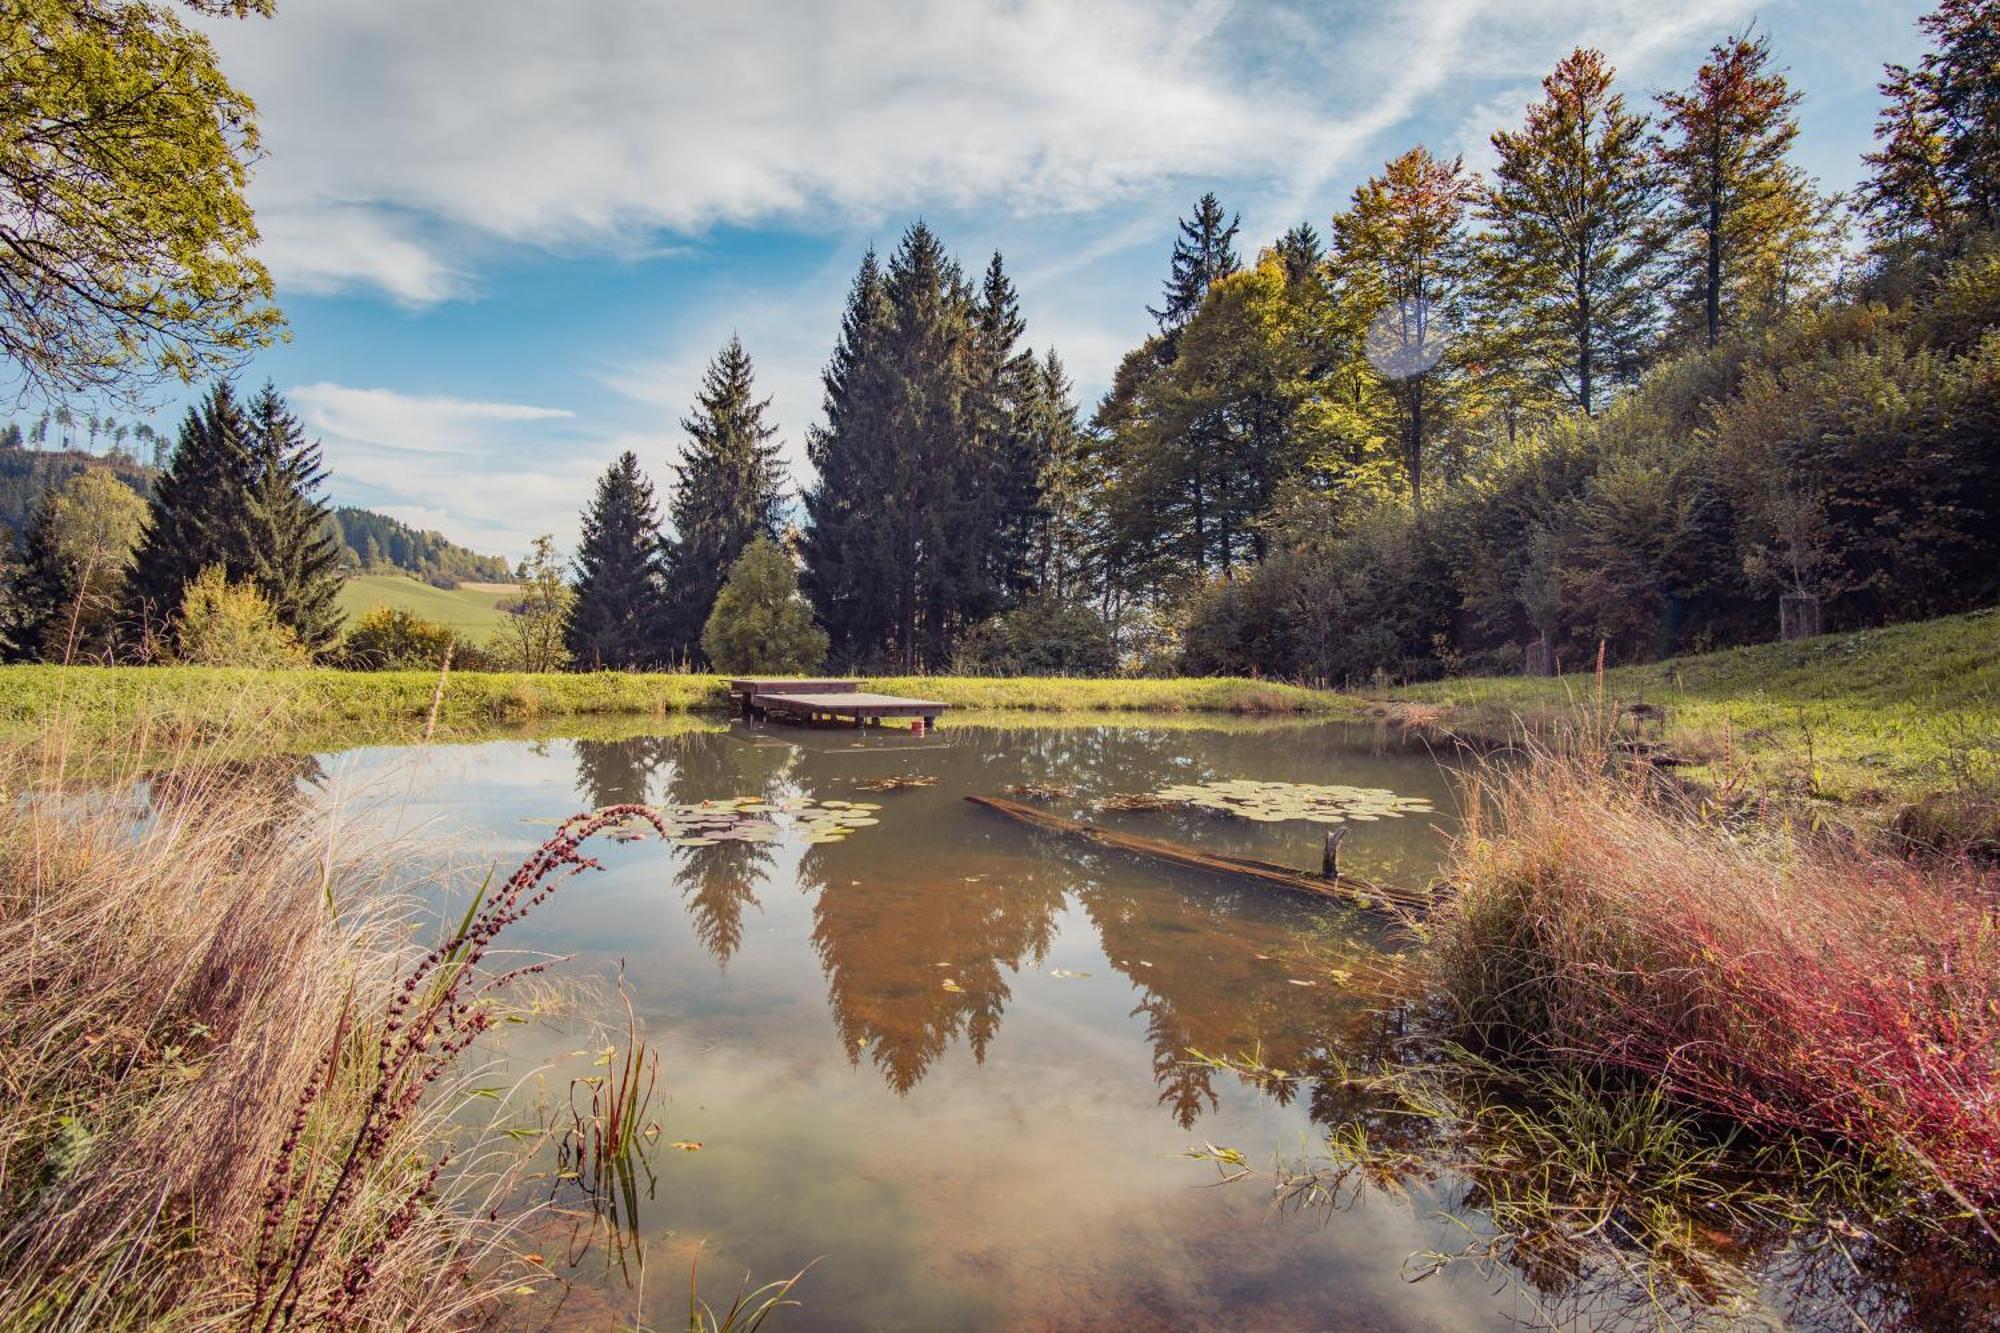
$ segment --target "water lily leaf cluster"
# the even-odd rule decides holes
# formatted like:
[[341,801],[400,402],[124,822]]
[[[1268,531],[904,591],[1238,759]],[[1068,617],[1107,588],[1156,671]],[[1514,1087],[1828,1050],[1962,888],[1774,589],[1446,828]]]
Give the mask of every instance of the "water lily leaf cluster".
[[1257,822],[1305,821],[1330,824],[1433,813],[1433,806],[1427,798],[1401,796],[1387,789],[1327,784],[1312,784],[1236,779],[1199,784],[1179,784],[1163,787],[1154,794],[1159,800]]
[[[814,801],[802,798],[771,800],[755,796],[736,796],[693,803],[663,804],[650,807],[663,823],[668,841],[674,846],[699,848],[729,843],[768,843],[778,841],[788,824],[810,845],[843,841],[856,829],[878,825],[879,804],[837,800]],[[606,828],[607,835],[620,842],[636,841],[659,833],[653,824],[635,814]]]

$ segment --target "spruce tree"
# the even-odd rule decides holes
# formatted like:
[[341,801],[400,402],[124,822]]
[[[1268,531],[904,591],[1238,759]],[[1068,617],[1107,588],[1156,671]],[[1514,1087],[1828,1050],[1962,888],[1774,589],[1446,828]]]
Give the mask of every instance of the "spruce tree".
[[872,655],[887,637],[883,626],[893,573],[874,549],[876,535],[869,526],[880,499],[873,493],[886,451],[886,382],[879,352],[889,318],[880,263],[871,248],[861,261],[843,314],[840,337],[822,377],[824,425],[808,431],[807,455],[815,470],[815,482],[802,497],[807,519],[801,543],[805,566],[801,581],[821,625],[828,631],[833,659],[850,664]]
[[1016,293],[997,251],[985,272],[971,327],[967,407],[973,455],[959,481],[959,495],[974,497],[983,502],[970,522],[950,526],[963,594],[961,606],[968,619],[981,620],[1030,587],[1029,555],[1039,497],[1040,463],[1027,421],[1038,385],[1038,368],[1032,352],[1019,344],[1025,332]]
[[1519,334],[1519,355],[1588,415],[1602,402],[1603,381],[1635,379],[1654,332],[1657,305],[1651,273],[1654,216],[1660,196],[1646,116],[1627,110],[1622,96],[1612,91],[1614,70],[1597,50],[1576,49],[1543,82],[1544,99],[1530,106],[1523,130],[1497,132],[1491,140],[1500,158],[1484,205],[1493,275]]
[[755,396],[753,363],[738,338],[732,336],[708,367],[692,414],[680,423],[689,437],[669,498],[668,510],[673,530],[667,574],[669,608],[668,647],[672,656],[694,658],[701,652],[700,638],[726,573],[756,536],[777,537],[787,483],[775,426],[765,421],[770,399]]
[[5,625],[0,627],[0,648],[9,662],[43,661],[52,647],[57,661],[61,660],[64,622],[78,596],[77,571],[63,558],[57,528],[56,489],[45,490],[35,505],[24,533],[24,546],[19,563],[10,573]]
[[1324,256],[1321,239],[1315,228],[1308,222],[1301,222],[1284,234],[1277,243],[1275,248],[1289,283],[1296,284],[1308,281],[1316,274]]
[[253,481],[245,503],[248,567],[239,573],[253,582],[279,621],[291,630],[298,644],[311,654],[329,647],[339,636],[343,616],[336,604],[341,584],[339,539],[328,523],[330,509],[318,496],[326,477],[319,444],[306,438],[300,423],[268,380],[248,407],[247,422]]
[[1788,157],[1799,128],[1795,112],[1800,99],[1781,72],[1769,69],[1769,38],[1739,35],[1715,46],[1688,89],[1659,95],[1668,139],[1660,152],[1671,206],[1666,219],[1676,258],[1678,295],[1692,316],[1681,323],[1700,328],[1705,346],[1715,347],[1724,326],[1779,311],[1811,262],[1809,251],[1821,229],[1824,208],[1803,172]]
[[600,477],[591,507],[582,517],[574,601],[563,640],[575,665],[582,669],[631,669],[661,662],[666,611],[663,549],[653,488],[641,472],[636,454],[627,450]]
[[1233,246],[1241,215],[1232,216],[1225,225],[1223,207],[1214,193],[1208,192],[1197,201],[1193,218],[1179,220],[1180,234],[1175,243],[1161,308],[1148,308],[1162,330],[1162,359],[1172,361],[1177,345],[1177,333],[1197,312],[1210,286],[1218,280],[1240,270],[1241,264]]
[[153,486],[146,533],[134,555],[126,588],[127,617],[143,655],[158,652],[188,586],[209,566],[221,566],[232,580],[252,573],[248,501],[257,477],[250,442],[250,426],[229,382],[220,380],[184,417],[172,458]]
[[2000,0],[1946,0],[1918,23],[1933,45],[1915,67],[1889,64],[1881,90],[1887,102],[1877,122],[1878,150],[1866,156],[1872,175],[1863,192],[1863,207],[1879,240],[1941,242],[1948,247],[1969,230],[2000,226]]

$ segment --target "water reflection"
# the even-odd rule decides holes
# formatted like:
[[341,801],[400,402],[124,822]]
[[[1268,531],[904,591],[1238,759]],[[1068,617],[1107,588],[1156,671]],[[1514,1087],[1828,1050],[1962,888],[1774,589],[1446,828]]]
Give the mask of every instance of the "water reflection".
[[[1293,734],[1255,729],[1194,749],[1178,732],[1094,727],[977,733],[976,743],[915,745],[848,740],[854,733],[806,733],[799,741],[753,730],[576,742],[577,789],[592,806],[639,800],[687,803],[728,796],[824,801],[861,798],[867,779],[909,772],[939,779],[935,787],[879,795],[882,823],[835,845],[727,843],[674,851],[673,879],[698,941],[720,967],[743,947],[745,916],[795,853],[790,879],[811,902],[811,945],[824,977],[834,1036],[850,1065],[870,1064],[894,1093],[906,1095],[960,1042],[978,1065],[986,1062],[1023,972],[1044,971],[1062,918],[1073,911],[1094,931],[1105,961],[1137,997],[1127,1013],[1149,1046],[1158,1103],[1184,1131],[1218,1106],[1217,1071],[1187,1054],[1259,1051],[1267,1063],[1307,1077],[1261,1085],[1282,1106],[1305,1089],[1315,1119],[1354,1113],[1354,1095],[1340,1071],[1375,1058],[1395,1020],[1375,996],[1350,993],[1322,966],[1301,961],[1303,933],[1328,927],[1325,906],[1043,841],[963,805],[962,795],[1021,781],[1054,781],[1087,797],[1246,773],[1283,778],[1322,775],[1325,755]],[[1295,862],[1309,864],[1315,832],[1155,813],[1144,817],[1178,837],[1261,854],[1280,844]],[[1378,862],[1430,861],[1436,832],[1416,821],[1369,832]],[[1341,922],[1338,937],[1368,953],[1366,921]],[[1407,786],[1410,756],[1392,756]]]

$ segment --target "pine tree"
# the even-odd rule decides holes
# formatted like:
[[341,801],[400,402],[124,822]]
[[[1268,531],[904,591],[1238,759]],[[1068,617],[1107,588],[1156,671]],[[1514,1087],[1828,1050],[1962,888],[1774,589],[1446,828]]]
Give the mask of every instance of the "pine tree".
[[590,509],[583,515],[576,564],[575,598],[563,640],[575,664],[582,669],[633,669],[661,661],[666,611],[663,552],[653,488],[640,471],[637,455],[626,450],[601,477]]
[[1029,556],[1039,497],[1040,461],[1026,422],[1037,386],[1038,370],[1032,351],[1020,345],[1025,329],[1016,293],[997,251],[987,267],[973,316],[969,349],[970,381],[966,398],[973,455],[960,482],[965,494],[983,501],[979,513],[966,523],[950,525],[956,559],[954,574],[964,588],[962,606],[969,620],[983,619],[1030,585]]
[[250,426],[228,382],[220,380],[185,416],[171,462],[154,484],[146,533],[134,555],[126,589],[127,618],[138,637],[139,652],[148,655],[158,652],[187,587],[210,565],[221,566],[232,580],[253,570],[249,538],[248,500],[257,476],[250,444]]
[[889,318],[881,268],[872,248],[861,261],[843,314],[840,337],[823,375],[825,425],[808,431],[807,453],[817,478],[802,498],[807,517],[801,545],[805,566],[801,582],[821,624],[827,631],[834,660],[852,663],[874,652],[887,637],[883,623],[891,573],[873,549],[876,535],[869,525],[879,498],[873,491],[886,453],[886,385],[880,362],[880,348]]
[[42,661],[52,647],[59,662],[64,639],[63,624],[78,596],[76,570],[63,558],[57,532],[56,493],[53,487],[43,493],[32,512],[24,534],[24,547],[19,564],[11,571],[5,632],[0,639],[6,662]]
[[1687,90],[1659,95],[1668,140],[1660,152],[1670,204],[1665,221],[1677,255],[1678,286],[1702,333],[1706,346],[1715,347],[1725,325],[1780,311],[1811,262],[1810,250],[1826,211],[1807,178],[1788,158],[1799,129],[1795,112],[1800,99],[1781,72],[1769,69],[1768,37],[1733,36],[1714,47]]
[[775,428],[764,419],[771,400],[754,395],[754,364],[734,335],[708,366],[693,414],[680,423],[689,437],[667,506],[673,529],[667,574],[669,607],[668,650],[672,657],[694,658],[700,651],[700,637],[727,571],[756,536],[777,537],[787,485]]
[[1878,151],[1865,156],[1872,173],[1861,200],[1880,242],[1932,241],[1952,244],[1966,229],[2000,227],[2000,0],[1946,0],[1918,22],[1933,46],[1914,68],[1896,64],[1887,65],[1881,90],[1887,102],[1877,122]]
[[1084,437],[1074,399],[1074,387],[1057,353],[1052,348],[1035,367],[1033,391],[1025,416],[1023,432],[1030,444],[1037,470],[1036,494],[1028,545],[1033,593],[1066,601],[1078,597],[1087,586],[1089,553],[1089,484],[1084,455]]
[[1240,223],[1240,214],[1223,223],[1223,206],[1211,191],[1198,199],[1193,218],[1179,220],[1180,235],[1176,240],[1171,259],[1170,275],[1163,292],[1163,307],[1149,309],[1163,334],[1161,348],[1162,359],[1171,361],[1177,352],[1178,332],[1191,319],[1216,281],[1238,271],[1242,265],[1233,245]]
[[818,669],[827,654],[828,636],[814,623],[809,607],[799,598],[796,574],[791,562],[770,537],[760,535],[748,545],[739,559],[732,564],[702,634],[702,647],[719,670],[731,673],[807,673]]
[[1280,238],[1275,247],[1288,281],[1295,284],[1307,281],[1316,275],[1325,255],[1319,234],[1310,222],[1301,222],[1288,231]]
[[337,603],[340,586],[340,543],[328,524],[329,508],[318,496],[326,477],[319,443],[306,439],[301,424],[268,380],[248,407],[247,420],[252,479],[245,507],[248,567],[239,572],[254,584],[278,620],[290,630],[300,647],[313,654],[330,646],[339,635],[343,617]]
[[1530,106],[1523,130],[1498,132],[1491,139],[1500,159],[1485,204],[1493,278],[1520,331],[1520,353],[1544,380],[1590,415],[1600,403],[1602,381],[1635,379],[1649,348],[1658,311],[1651,274],[1651,231],[1660,195],[1645,115],[1628,111],[1622,96],[1611,91],[1615,72],[1600,52],[1580,48],[1564,58],[1542,84],[1545,99]]

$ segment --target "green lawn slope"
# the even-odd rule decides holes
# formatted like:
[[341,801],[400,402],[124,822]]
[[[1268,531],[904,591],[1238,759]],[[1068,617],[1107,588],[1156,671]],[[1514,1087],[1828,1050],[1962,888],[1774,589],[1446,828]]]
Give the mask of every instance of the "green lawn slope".
[[479,584],[443,590],[406,575],[370,574],[351,576],[342,583],[338,605],[350,623],[377,606],[387,605],[449,627],[479,644],[488,643],[505,617],[498,604],[515,594],[510,585]]
[[[1609,670],[1602,685],[1606,699],[1622,705],[1645,703],[1664,709],[1660,732],[1664,744],[1697,760],[1713,781],[1741,773],[1792,792],[1860,803],[1908,798],[1926,792],[2000,788],[2000,611],[1988,610],[1955,617],[1786,643],[1764,644]],[[1492,734],[1521,724],[1545,723],[1593,702],[1598,686],[1587,674],[1555,679],[1463,678],[1410,687],[1394,695],[1410,715],[1466,732]]]

